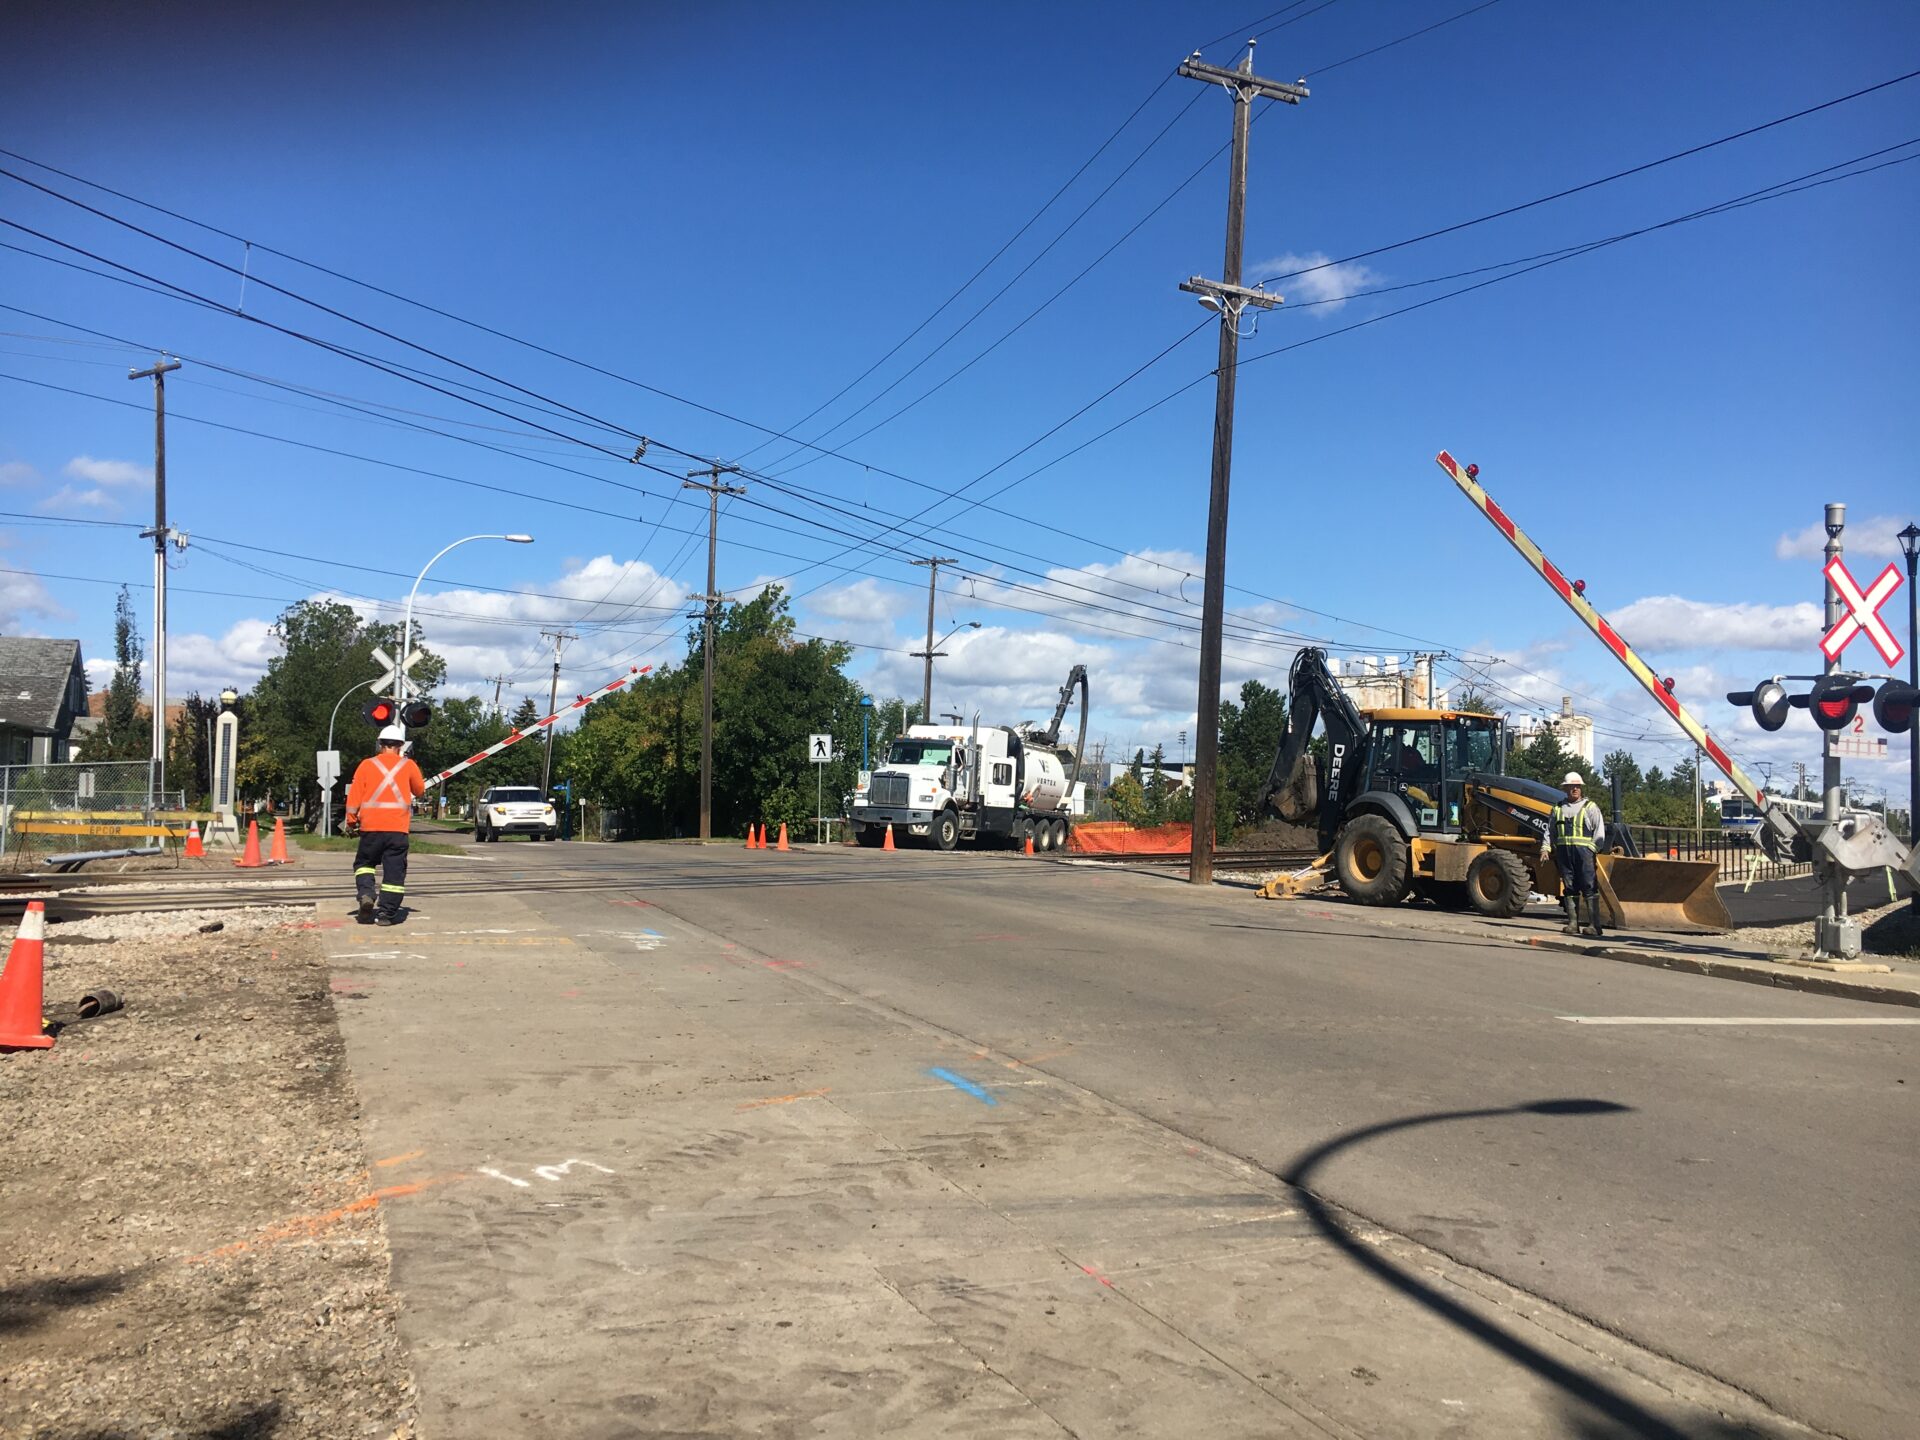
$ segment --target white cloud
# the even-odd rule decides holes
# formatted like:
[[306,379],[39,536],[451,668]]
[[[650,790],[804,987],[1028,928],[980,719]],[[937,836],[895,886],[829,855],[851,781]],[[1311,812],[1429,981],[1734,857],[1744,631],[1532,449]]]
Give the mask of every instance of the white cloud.
[[0,461],[0,486],[16,487],[37,484],[40,479],[39,471],[24,461]]
[[1355,294],[1378,285],[1384,277],[1369,267],[1355,262],[1334,262],[1322,251],[1299,254],[1288,252],[1256,265],[1252,269],[1253,278],[1289,276],[1276,282],[1275,291],[1283,295],[1289,307],[1315,306],[1325,313],[1337,312]]
[[83,488],[67,485],[40,501],[37,508],[47,511],[55,511],[75,509],[92,509],[106,512],[117,513],[119,509],[118,501],[99,488]]
[[[1896,517],[1876,516],[1865,519],[1849,519],[1841,538],[1847,556],[1893,559],[1902,556],[1897,534],[1909,522]],[[1827,538],[1823,524],[1813,524],[1800,531],[1781,535],[1776,543],[1776,558],[1782,560],[1821,560]]]
[[1730,604],[1700,601],[1670,595],[1641,598],[1606,618],[1629,643],[1643,652],[1713,650],[1813,652],[1824,629],[1821,609],[1811,602],[1780,606],[1743,603]]
[[153,478],[152,468],[128,461],[101,459],[81,454],[68,462],[62,470],[69,478],[95,485],[114,486],[150,485]]
[[17,635],[34,633],[33,627],[25,621],[28,616],[49,619],[66,618],[67,612],[48,593],[36,575],[24,573],[0,573],[0,632]]

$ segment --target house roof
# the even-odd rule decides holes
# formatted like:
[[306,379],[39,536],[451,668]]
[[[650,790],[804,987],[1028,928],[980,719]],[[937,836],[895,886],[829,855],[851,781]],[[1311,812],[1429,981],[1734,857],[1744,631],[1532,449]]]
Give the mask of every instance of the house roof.
[[75,667],[81,662],[79,640],[0,637],[0,725],[35,731],[53,732],[58,729],[60,714]]

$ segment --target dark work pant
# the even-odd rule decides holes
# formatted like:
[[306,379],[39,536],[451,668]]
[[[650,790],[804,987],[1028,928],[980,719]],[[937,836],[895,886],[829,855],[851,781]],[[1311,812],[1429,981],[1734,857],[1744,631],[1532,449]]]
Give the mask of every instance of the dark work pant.
[[1554,859],[1562,880],[1564,893],[1571,895],[1594,895],[1597,891],[1595,850],[1586,847],[1564,846],[1554,849]]
[[390,916],[397,913],[403,902],[410,838],[407,832],[362,831],[355,857],[356,894],[362,899],[377,898],[378,908]]

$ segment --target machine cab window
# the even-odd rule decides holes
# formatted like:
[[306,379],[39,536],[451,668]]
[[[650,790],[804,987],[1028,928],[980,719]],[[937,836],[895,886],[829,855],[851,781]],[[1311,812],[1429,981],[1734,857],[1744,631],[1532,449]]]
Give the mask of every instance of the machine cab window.
[[1436,719],[1398,720],[1380,724],[1367,788],[1389,791],[1402,796],[1422,830],[1442,827],[1441,742],[1442,721]]
[[1498,773],[1503,769],[1499,752],[1499,722],[1492,717],[1473,714],[1461,714],[1451,718],[1444,727],[1444,799],[1447,813],[1445,824],[1449,830],[1460,828],[1465,779],[1473,773]]

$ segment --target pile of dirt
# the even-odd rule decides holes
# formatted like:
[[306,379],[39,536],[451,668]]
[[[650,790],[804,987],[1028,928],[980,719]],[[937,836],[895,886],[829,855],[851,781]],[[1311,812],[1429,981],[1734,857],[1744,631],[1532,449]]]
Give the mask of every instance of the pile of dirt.
[[1318,851],[1318,833],[1316,827],[1291,824],[1277,819],[1270,819],[1258,826],[1238,831],[1230,845],[1222,849],[1285,850]]
[[[1856,913],[1854,917],[1862,927],[1862,954],[1882,960],[1920,962],[1920,917],[1916,917],[1909,900],[1903,898],[1893,903]],[[1765,947],[1769,954],[1798,956],[1810,953],[1814,942],[1814,925],[1810,920],[1780,926],[1743,928],[1736,932],[1739,939]]]
[[[47,1017],[62,1027],[54,1050],[0,1054],[0,1230],[8,1268],[0,1278],[0,1327],[9,1360],[0,1375],[0,1434],[50,1440],[119,1436],[391,1437],[412,1435],[415,1404],[411,1376],[395,1332],[386,1236],[361,1145],[354,1097],[310,911],[225,912],[219,934],[91,940],[53,928],[46,959]],[[81,1021],[79,997],[104,986],[124,999],[121,1011]]]

